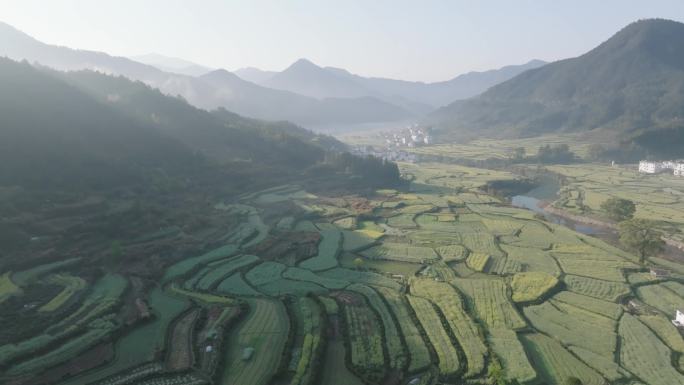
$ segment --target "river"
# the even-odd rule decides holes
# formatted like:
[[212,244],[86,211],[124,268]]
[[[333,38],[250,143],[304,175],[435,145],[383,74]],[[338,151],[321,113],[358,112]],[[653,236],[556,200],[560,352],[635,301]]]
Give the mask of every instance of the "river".
[[511,197],[511,204],[516,207],[525,208],[531,210],[544,216],[547,221],[565,226],[573,229],[578,232],[589,235],[608,235],[613,233],[612,229],[576,222],[571,220],[545,211],[544,207],[558,198],[558,192],[561,187],[560,183],[554,176],[546,175],[538,178],[539,184],[533,189],[524,194]]

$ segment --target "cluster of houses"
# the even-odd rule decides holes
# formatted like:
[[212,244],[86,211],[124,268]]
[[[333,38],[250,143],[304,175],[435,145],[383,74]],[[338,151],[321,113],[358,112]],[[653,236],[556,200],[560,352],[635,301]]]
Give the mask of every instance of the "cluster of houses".
[[420,127],[416,123],[397,132],[384,133],[382,134],[388,147],[417,147],[430,144],[433,142],[432,136],[430,134],[430,128]]
[[415,163],[417,158],[415,154],[409,153],[405,151],[400,150],[396,148],[389,147],[385,149],[381,149],[379,150],[370,146],[357,146],[351,149],[351,153],[362,157],[366,156],[371,155],[375,157],[393,161],[412,163]]
[[657,174],[663,172],[667,170],[672,170],[675,176],[684,176],[684,160],[655,161],[642,160],[639,164],[639,172],[649,174]]

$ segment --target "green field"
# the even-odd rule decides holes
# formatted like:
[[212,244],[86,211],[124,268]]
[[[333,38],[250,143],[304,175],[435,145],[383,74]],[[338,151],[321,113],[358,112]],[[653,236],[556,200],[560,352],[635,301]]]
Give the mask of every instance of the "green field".
[[[603,241],[544,220],[527,210],[512,207],[502,199],[486,194],[481,187],[489,181],[521,178],[512,172],[441,163],[401,164],[401,172],[413,181],[407,188],[350,194],[344,192],[308,194],[301,186],[287,185],[242,196],[237,203],[216,205],[216,209],[231,220],[230,228],[188,254],[186,258],[155,256],[148,261],[157,275],[137,274],[143,262],[117,267],[80,269],[79,259],[25,266],[0,273],[0,307],[13,317],[0,322],[3,327],[37,321],[36,332],[14,339],[9,331],[0,346],[0,383],[23,385],[21,375],[61,370],[71,358],[90,354],[91,349],[111,347],[113,354],[82,374],[74,365],[64,379],[65,385],[83,385],[207,383],[211,377],[216,383],[256,385],[345,385],[408,384],[415,378],[420,385],[455,384],[494,384],[489,374],[500,366],[505,380],[526,385],[564,385],[569,377],[578,377],[584,385],[674,385],[683,383],[684,339],[670,321],[676,309],[684,309],[684,287],[679,278],[684,266],[669,259],[653,258],[648,261],[671,270],[673,278],[653,280],[635,256]],[[598,183],[583,165],[550,167],[569,176],[568,204],[595,206],[607,193],[594,186],[579,194],[579,183]],[[625,190],[642,188],[655,196],[652,205],[679,207],[679,199],[659,188],[645,189],[652,180],[601,168],[596,172],[628,184]],[[506,153],[504,142],[485,141],[494,157]],[[660,183],[679,189],[668,178],[656,176]]]
[[[274,300],[257,299],[249,301],[250,309],[248,316],[231,334],[228,338],[230,342],[225,353],[225,366],[223,370],[222,381],[228,384],[266,385],[277,368],[282,357],[282,352],[287,338],[289,326],[288,318],[283,304]],[[253,349],[253,353],[245,360],[245,349]]]

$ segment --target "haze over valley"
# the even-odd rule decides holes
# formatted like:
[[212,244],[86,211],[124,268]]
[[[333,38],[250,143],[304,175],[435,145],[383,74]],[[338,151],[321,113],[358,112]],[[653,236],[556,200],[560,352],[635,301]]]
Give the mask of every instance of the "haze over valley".
[[0,265],[0,385],[684,385],[684,10],[678,1],[533,2],[277,1],[192,2],[151,0],[146,2],[0,1]]

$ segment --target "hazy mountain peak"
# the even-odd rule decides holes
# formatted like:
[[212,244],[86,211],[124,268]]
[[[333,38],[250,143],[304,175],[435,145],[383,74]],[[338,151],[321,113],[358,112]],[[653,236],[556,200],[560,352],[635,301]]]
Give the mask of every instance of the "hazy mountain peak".
[[441,126],[461,133],[471,129],[496,131],[509,136],[522,135],[533,135],[550,132],[588,130],[599,128],[627,132],[681,124],[681,113],[684,109],[684,89],[680,86],[684,81],[684,24],[663,19],[649,19],[632,23],[592,50],[578,57],[559,61],[523,73],[490,89],[477,98],[455,103],[436,112],[433,117]]
[[285,71],[292,69],[319,69],[317,70],[323,69],[311,61],[305,58],[300,58],[288,67]]
[[150,53],[148,54],[140,55],[131,57],[131,59],[139,62],[153,66],[161,70],[190,76],[199,76],[208,72],[211,71],[211,68],[179,58],[167,56],[155,53]]

